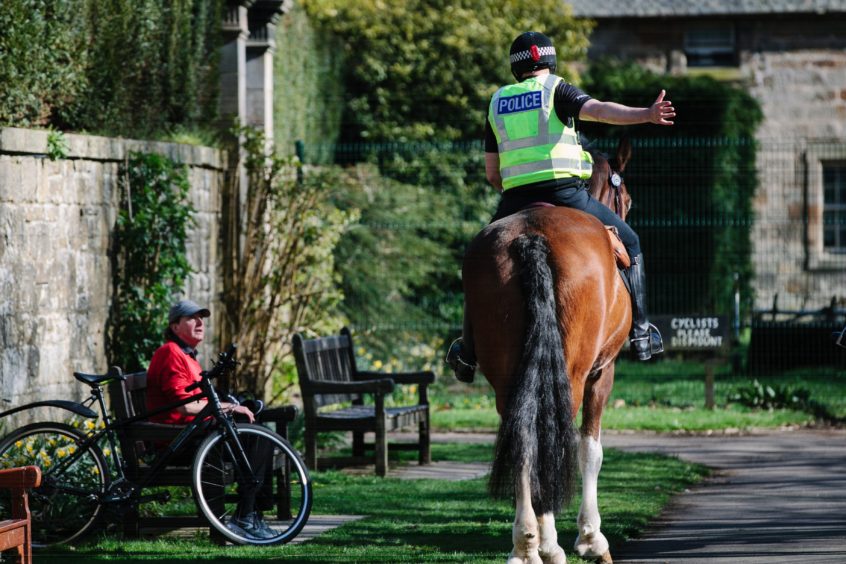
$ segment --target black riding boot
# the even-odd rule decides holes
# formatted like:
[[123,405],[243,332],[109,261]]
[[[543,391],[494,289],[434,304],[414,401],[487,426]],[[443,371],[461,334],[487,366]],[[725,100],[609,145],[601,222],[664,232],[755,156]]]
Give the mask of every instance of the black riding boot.
[[631,292],[633,316],[630,340],[632,348],[638,359],[644,361],[650,359],[653,354],[657,354],[664,351],[662,339],[659,330],[647,320],[645,277],[642,253],[632,258],[631,265],[627,270],[627,275],[631,288]]
[[474,376],[476,368],[475,355],[473,354],[472,347],[465,346],[464,340],[458,337],[450,346],[445,361],[454,371],[456,379],[465,383],[472,383],[474,380]]

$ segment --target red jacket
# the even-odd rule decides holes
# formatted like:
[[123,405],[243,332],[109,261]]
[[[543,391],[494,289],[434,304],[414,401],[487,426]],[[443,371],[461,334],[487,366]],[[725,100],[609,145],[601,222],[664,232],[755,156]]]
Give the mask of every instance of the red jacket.
[[[156,350],[147,369],[147,389],[146,402],[148,411],[152,411],[167,404],[196,395],[197,391],[185,392],[185,388],[195,382],[199,381],[202,369],[199,363],[182,349],[179,344],[169,341]],[[192,421],[194,416],[181,413],[175,409],[152,416],[150,420],[154,422],[172,424],[186,424]]]

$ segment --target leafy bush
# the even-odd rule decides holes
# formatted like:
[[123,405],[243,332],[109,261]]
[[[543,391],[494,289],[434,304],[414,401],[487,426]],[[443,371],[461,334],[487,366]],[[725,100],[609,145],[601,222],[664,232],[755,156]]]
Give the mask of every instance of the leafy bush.
[[[299,175],[294,161],[267,150],[266,140],[260,131],[250,128],[240,128],[236,135],[243,139],[244,167],[249,177],[243,218],[229,218],[229,222],[242,221],[242,228],[229,233],[229,245],[224,270],[229,274],[224,293],[225,320],[220,343],[238,342],[240,366],[234,379],[226,384],[233,390],[246,390],[263,397],[273,378],[283,378],[292,375],[285,365],[293,334],[300,331],[337,332],[339,323],[337,305],[342,296],[335,273],[333,251],[348,224],[357,218],[357,210],[337,210],[324,197],[329,186],[345,185],[345,178],[334,168],[311,170]],[[283,395],[292,384],[292,380],[276,384],[276,393]],[[231,198],[240,193],[236,186],[229,191]]]
[[161,155],[132,153],[119,171],[124,200],[118,215],[115,236],[114,294],[107,336],[107,351],[110,362],[130,371],[144,368],[155,350],[161,343],[161,332],[166,326],[168,310],[192,270],[185,255],[188,230],[193,224],[194,209],[188,200],[189,185],[186,168]]
[[3,0],[0,4],[0,125],[34,126],[51,124],[60,125],[69,104],[83,96],[88,87],[86,72],[88,65],[88,35],[86,31],[85,13],[82,0]]
[[61,129],[86,130],[121,136],[153,136],[179,126],[196,126],[210,123],[215,116],[217,105],[217,66],[222,0],[117,0],[106,2],[95,0],[3,0],[0,8],[0,125],[51,126]]
[[343,56],[344,48],[339,38],[315,28],[302,7],[299,1],[278,22],[276,34],[276,51],[274,55],[274,140],[277,151],[284,155],[294,154],[296,141],[303,141],[308,150],[306,163],[314,164],[331,164],[334,159],[334,144],[339,139],[341,118],[344,109]]
[[736,392],[731,396],[730,400],[751,408],[764,409],[783,409],[806,410],[811,406],[810,391],[804,388],[785,385],[764,385],[756,379],[747,385],[739,387]]
[[[380,0],[302,0],[307,13],[325,31],[342,40],[344,49],[346,101],[341,135],[344,141],[394,141],[476,139],[481,137],[490,96],[498,86],[512,81],[508,60],[509,43],[520,33],[532,29],[545,32],[555,40],[560,62],[583,59],[588,46],[589,22],[572,18],[569,7],[559,0],[461,0],[414,0],[407,2],[384,2]],[[559,71],[566,76],[569,70],[560,64]]]

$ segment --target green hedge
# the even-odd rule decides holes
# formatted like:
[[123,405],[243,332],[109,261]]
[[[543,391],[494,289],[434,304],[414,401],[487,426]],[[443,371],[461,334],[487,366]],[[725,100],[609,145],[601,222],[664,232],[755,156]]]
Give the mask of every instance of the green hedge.
[[752,269],[750,232],[753,220],[752,201],[757,184],[755,132],[763,117],[757,102],[743,90],[707,77],[675,77],[656,75],[636,66],[606,61],[592,65],[583,87],[594,98],[640,107],[649,106],[663,88],[679,114],[672,128],[646,124],[624,129],[582,122],[581,130],[591,138],[605,138],[601,145],[612,151],[620,135],[627,134],[633,139],[633,156],[625,176],[635,204],[629,220],[641,238],[649,274],[650,300],[656,313],[730,313],[733,305],[734,273],[738,273],[742,296],[751,296]]
[[317,31],[298,2],[281,19],[277,26],[276,39],[277,48],[274,57],[274,139],[277,150],[282,154],[294,155],[296,141],[302,140],[308,149],[305,161],[311,164],[325,164],[333,161],[333,147],[339,136],[341,119],[344,108],[343,57],[343,46],[340,40],[329,33]]
[[0,125],[43,126],[113,135],[151,137],[176,129],[200,127],[212,123],[217,109],[217,64],[223,0],[4,0],[0,5],[0,98]]

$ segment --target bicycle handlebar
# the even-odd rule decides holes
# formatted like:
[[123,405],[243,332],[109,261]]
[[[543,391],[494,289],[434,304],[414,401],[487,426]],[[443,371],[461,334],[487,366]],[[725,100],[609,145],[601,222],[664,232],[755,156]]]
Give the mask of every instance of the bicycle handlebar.
[[199,388],[202,380],[210,380],[221,375],[235,365],[234,356],[238,346],[232,342],[224,352],[220,353],[218,360],[210,371],[202,371],[200,375],[202,379],[190,385],[185,388],[185,392],[190,392]]

